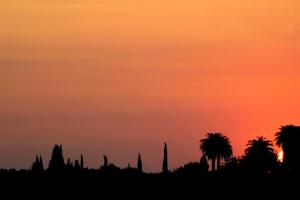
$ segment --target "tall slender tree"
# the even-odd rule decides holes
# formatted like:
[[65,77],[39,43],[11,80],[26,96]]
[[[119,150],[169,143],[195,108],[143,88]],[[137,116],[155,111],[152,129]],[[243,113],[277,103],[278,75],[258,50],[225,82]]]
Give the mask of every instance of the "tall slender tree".
[[108,159],[106,155],[103,155],[104,163],[104,167],[107,167],[108,165]]
[[42,156],[40,154],[39,159],[40,170],[41,168],[42,172],[44,170],[44,166]]
[[163,163],[162,170],[164,174],[167,174],[168,172],[168,154],[167,145],[168,144],[164,143],[164,152]]
[[83,170],[84,166],[84,162],[83,155],[81,153],[80,162],[80,168],[82,168]]
[[142,159],[140,153],[138,155],[137,165],[137,169],[139,172],[143,172],[142,165]]

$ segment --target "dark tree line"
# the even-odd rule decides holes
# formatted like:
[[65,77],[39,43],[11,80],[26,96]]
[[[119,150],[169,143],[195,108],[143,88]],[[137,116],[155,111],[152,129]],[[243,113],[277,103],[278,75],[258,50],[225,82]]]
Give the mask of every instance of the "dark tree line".
[[[275,135],[275,145],[282,149],[284,154],[282,163],[278,161],[276,151],[272,141],[264,137],[260,136],[247,142],[244,154],[240,157],[234,157],[231,142],[227,136],[219,132],[206,134],[205,138],[200,140],[200,149],[202,152],[202,156],[199,162],[194,162],[188,163],[183,166],[169,171],[168,160],[168,152],[167,143],[164,143],[163,150],[162,170],[161,174],[168,175],[204,175],[209,173],[209,165],[208,161],[210,160],[211,173],[237,173],[267,175],[279,173],[298,173],[300,170],[300,163],[299,159],[300,151],[299,145],[300,137],[300,126],[287,125],[281,127]],[[90,170],[85,168],[83,155],[80,155],[80,159],[71,162],[69,157],[65,163],[62,145],[55,145],[52,150],[52,154],[47,168],[45,169],[42,157],[41,155],[37,156],[30,170],[34,173],[41,173],[45,171],[52,173],[76,172]],[[99,172],[106,175],[133,174],[144,174],[143,167],[142,156],[138,152],[136,167],[132,167],[128,164],[127,168],[123,169],[109,162],[107,156],[103,154],[103,165],[99,168]]]

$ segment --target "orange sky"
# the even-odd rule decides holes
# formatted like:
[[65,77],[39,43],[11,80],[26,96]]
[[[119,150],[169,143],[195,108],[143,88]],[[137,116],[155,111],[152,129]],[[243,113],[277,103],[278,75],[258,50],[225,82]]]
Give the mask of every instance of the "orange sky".
[[163,144],[165,140],[169,145],[170,167],[177,167],[188,161],[198,160],[200,156],[198,141],[208,132],[220,131],[230,137],[236,155],[241,155],[247,141],[261,134],[271,139],[281,124],[289,123],[300,124],[299,90],[300,86],[300,2],[296,0],[185,0],[31,0],[0,0],[0,168],[21,167],[29,167],[36,153],[41,153],[48,160],[51,146],[56,143],[64,144],[66,157],[76,158],[83,151],[89,167],[97,167],[102,164],[101,155],[106,153],[112,162],[125,167],[129,161],[134,166],[138,151],[143,155],[145,170],[156,171],[161,169]]

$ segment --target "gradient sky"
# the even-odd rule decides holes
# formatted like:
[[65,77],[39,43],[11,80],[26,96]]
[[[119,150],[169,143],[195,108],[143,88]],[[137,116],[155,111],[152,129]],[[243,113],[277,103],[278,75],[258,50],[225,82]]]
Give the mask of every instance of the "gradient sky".
[[163,142],[168,142],[170,164],[171,168],[200,159],[199,140],[208,132],[222,132],[231,138],[235,155],[241,155],[248,140],[260,135],[273,139],[274,134],[280,126],[287,123],[300,124],[300,1],[292,0],[115,0],[0,0],[0,168],[28,168],[38,152],[48,161],[51,148],[56,143],[63,144],[65,157],[79,158],[81,151],[85,156],[88,167],[99,167],[102,163],[102,154],[107,154],[110,161],[123,167],[130,163],[134,165],[139,151],[142,155],[145,170],[151,171],[161,170]]

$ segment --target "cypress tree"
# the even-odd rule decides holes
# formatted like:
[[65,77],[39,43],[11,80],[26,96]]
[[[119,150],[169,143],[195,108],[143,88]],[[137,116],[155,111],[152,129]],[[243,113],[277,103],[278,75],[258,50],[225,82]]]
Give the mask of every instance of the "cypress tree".
[[164,152],[163,163],[162,170],[164,174],[167,174],[168,172],[168,156],[167,145],[168,144],[164,143]]
[[64,170],[65,166],[63,154],[62,145],[55,145],[52,151],[52,156],[49,162],[49,166],[48,167],[50,171],[53,171],[58,172]]
[[142,165],[142,159],[140,153],[138,155],[137,165],[137,169],[139,172],[143,172]]
[[40,154],[39,159],[39,167],[41,171],[44,171],[44,166],[42,157]]
[[107,167],[108,165],[108,159],[106,155],[103,155],[104,161],[104,166]]
[[36,156],[36,158],[33,164],[32,165],[31,170],[34,172],[42,172],[44,170],[43,163],[41,156],[40,154],[40,156]]
[[84,164],[83,155],[81,154],[80,164],[80,168],[84,169],[82,168],[84,168]]
[[33,172],[37,172],[38,170],[38,168],[39,160],[37,155],[36,158],[32,165],[31,169]]

